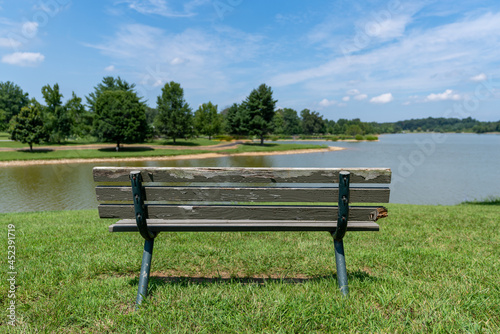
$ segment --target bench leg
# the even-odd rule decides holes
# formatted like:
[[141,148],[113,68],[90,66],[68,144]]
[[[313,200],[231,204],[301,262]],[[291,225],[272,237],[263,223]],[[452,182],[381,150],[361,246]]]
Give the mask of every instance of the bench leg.
[[141,267],[140,273],[139,280],[138,292],[136,302],[136,308],[141,304],[143,299],[147,296],[147,292],[150,273],[151,263],[154,243],[154,239],[145,240],[144,248]]
[[343,243],[342,239],[338,240],[334,239],[334,244],[336,264],[338,283],[341,291],[344,296],[347,297],[349,292],[348,288],[348,284],[346,266],[344,251]]

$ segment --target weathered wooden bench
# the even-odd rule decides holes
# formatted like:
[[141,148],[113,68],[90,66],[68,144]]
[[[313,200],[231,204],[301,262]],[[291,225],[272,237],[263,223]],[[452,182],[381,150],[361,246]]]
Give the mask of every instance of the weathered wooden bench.
[[[333,235],[339,288],[344,295],[349,294],[343,244],[343,238],[346,231],[379,231],[377,219],[387,215],[385,208],[378,206],[350,206],[349,203],[387,203],[389,199],[389,188],[380,184],[390,184],[391,170],[386,168],[351,168],[345,169],[331,168],[156,168],[95,167],[93,171],[101,218],[115,218],[122,219],[108,227],[110,232],[139,232],[145,240],[136,304],[140,304],[147,293],[154,239],[161,232],[196,231],[328,231]],[[369,183],[369,186],[349,186],[354,184]]]

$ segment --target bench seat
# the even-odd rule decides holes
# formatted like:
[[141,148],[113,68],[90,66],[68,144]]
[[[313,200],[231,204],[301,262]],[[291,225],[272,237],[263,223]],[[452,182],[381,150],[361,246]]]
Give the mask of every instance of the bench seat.
[[[315,221],[277,220],[208,220],[204,219],[194,220],[174,220],[148,219],[148,228],[154,232],[243,232],[266,231],[335,231],[337,227],[337,221]],[[108,227],[110,232],[139,232],[135,219],[123,219]],[[379,231],[379,225],[372,221],[356,221],[348,224],[347,231]]]

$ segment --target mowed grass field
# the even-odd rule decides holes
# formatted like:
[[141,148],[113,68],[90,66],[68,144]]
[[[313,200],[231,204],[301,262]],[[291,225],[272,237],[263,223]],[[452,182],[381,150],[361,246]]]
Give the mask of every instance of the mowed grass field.
[[500,205],[494,203],[451,206],[421,206],[388,204],[389,217],[379,221],[381,232],[348,232],[344,240],[350,291],[349,299],[342,298],[336,281],[333,242],[329,234],[316,232],[244,233],[160,233],[155,242],[149,296],[138,311],[134,310],[143,243],[138,233],[108,233],[107,228],[113,221],[98,219],[97,210],[0,214],[2,267],[4,279],[9,271],[7,260],[7,236],[9,224],[15,227],[16,313],[17,327],[7,326],[8,282],[2,278],[0,295],[2,311],[0,332],[41,333],[161,333],[338,333],[342,332],[409,333],[417,332],[474,333],[500,333]]

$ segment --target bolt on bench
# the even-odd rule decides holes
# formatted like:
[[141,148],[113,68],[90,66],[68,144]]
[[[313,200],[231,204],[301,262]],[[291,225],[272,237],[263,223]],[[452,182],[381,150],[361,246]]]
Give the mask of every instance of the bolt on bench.
[[[387,215],[386,209],[379,206],[350,206],[349,203],[389,203],[389,187],[373,184],[388,184],[391,180],[391,171],[387,168],[205,168],[145,167],[138,168],[120,167],[95,167],[93,171],[94,181],[98,183],[96,190],[100,217],[122,219],[109,227],[109,232],[139,232],[145,241],[136,302],[139,306],[147,293],[154,239],[161,232],[174,232],[187,231],[191,232],[272,231],[327,231],[333,235],[338,283],[343,296],[348,294],[348,286],[343,241],[346,231],[379,231],[379,225],[374,221]],[[369,183],[370,186],[349,187],[351,183]]]

